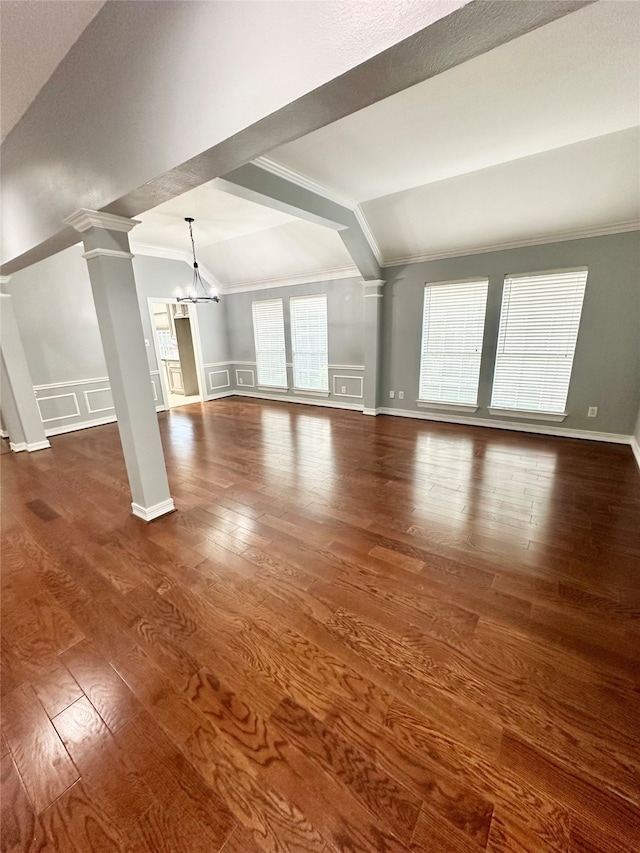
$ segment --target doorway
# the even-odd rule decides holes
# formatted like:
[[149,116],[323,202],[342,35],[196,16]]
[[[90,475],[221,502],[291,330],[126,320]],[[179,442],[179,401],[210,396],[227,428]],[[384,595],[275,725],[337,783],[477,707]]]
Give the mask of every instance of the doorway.
[[176,300],[152,297],[148,299],[154,344],[160,379],[167,407],[171,409],[203,400],[200,380],[198,358],[199,346],[196,315],[192,310],[194,306],[177,302]]

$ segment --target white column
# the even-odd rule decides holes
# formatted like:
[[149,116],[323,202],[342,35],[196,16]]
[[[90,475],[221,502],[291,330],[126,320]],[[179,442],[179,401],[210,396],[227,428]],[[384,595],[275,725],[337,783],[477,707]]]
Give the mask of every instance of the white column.
[[365,367],[364,386],[364,414],[376,415],[380,401],[379,392],[381,356],[381,337],[383,288],[386,281],[380,280],[364,281],[364,320],[365,324],[364,349],[364,363]]
[[4,292],[4,285],[8,282],[10,277],[3,277],[0,281],[2,288],[0,295],[0,358],[1,362],[0,387],[4,420],[8,429],[11,449],[16,452],[25,451],[32,452],[50,447],[36,401],[32,380],[14,312],[11,294]]
[[148,364],[128,238],[128,232],[137,224],[136,220],[87,210],[81,210],[64,220],[82,234],[90,280],[131,491],[133,514],[147,521],[175,510],[170,494]]

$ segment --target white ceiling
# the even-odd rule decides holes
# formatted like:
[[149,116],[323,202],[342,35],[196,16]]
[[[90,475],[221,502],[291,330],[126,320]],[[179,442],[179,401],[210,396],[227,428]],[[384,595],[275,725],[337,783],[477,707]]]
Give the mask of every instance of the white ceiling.
[[640,124],[640,2],[601,2],[589,6],[271,152],[267,157],[359,202],[471,172]]
[[[584,8],[479,57],[269,153],[268,159],[331,194],[359,204],[387,264],[607,232],[640,221],[640,3],[606,1]],[[278,279],[348,266],[348,257],[338,235],[301,222],[278,222],[275,210],[261,217],[238,206],[232,213],[248,217],[246,226],[238,221],[223,231],[213,222],[201,256],[221,282],[236,285],[264,279]],[[183,195],[175,212],[197,199],[202,201],[202,217],[210,216],[208,204],[224,219],[228,202],[212,191],[201,198],[198,190]],[[135,238],[142,240],[142,225]]]
[[185,216],[194,218],[193,229],[196,245],[199,255],[203,248],[220,242],[267,229],[272,229],[298,219],[289,215],[224,192],[217,188],[214,180],[170,200],[137,217],[140,223],[131,234],[136,244],[149,244],[191,252],[188,228],[184,221]]
[[[611,230],[640,219],[640,1],[601,0],[468,62],[269,153],[276,166],[298,174],[303,185],[318,184],[321,191],[359,204],[386,263],[470,252]],[[260,282],[343,275],[355,269],[338,233],[223,192],[214,180],[140,216],[142,222],[131,235],[136,245],[147,244],[188,255],[190,247],[184,217],[192,215],[199,259],[223,285],[238,286]],[[2,109],[3,133],[14,123],[103,3],[84,0],[1,0],[4,86]]]
[[133,252],[144,253],[147,246],[178,251],[187,259],[191,251],[188,229],[183,217],[194,217],[193,230],[197,256],[205,276],[210,273],[217,281],[230,286],[311,275],[319,271],[344,273],[345,266],[356,276],[357,271],[337,232],[222,191],[215,180],[166,202],[136,218],[141,222],[130,235]]
[[638,127],[622,131],[399,192],[364,203],[363,210],[387,263],[391,264],[552,241],[575,236],[603,233],[607,227],[625,229],[630,222],[640,223],[640,133]]
[[71,47],[104,4],[105,0],[0,0],[0,63],[1,93],[0,118],[1,138],[4,139],[19,120]]

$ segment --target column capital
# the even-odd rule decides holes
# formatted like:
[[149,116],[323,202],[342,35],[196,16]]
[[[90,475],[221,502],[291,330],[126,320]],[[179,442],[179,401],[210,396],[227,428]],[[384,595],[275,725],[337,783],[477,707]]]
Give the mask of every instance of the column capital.
[[128,232],[134,228],[141,221],[120,216],[87,209],[80,209],[64,219],[65,223],[81,233],[95,227],[111,231]]
[[382,289],[386,283],[385,280],[363,280],[364,288],[364,298],[382,298]]
[[5,291],[5,287],[9,282],[12,276],[0,276],[0,296],[5,296],[10,298],[11,294],[9,294]]

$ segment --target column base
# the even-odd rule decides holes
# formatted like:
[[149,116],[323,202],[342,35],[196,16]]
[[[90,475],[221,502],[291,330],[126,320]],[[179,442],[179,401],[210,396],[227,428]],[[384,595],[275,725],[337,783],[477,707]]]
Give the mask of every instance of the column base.
[[365,408],[364,407],[363,412],[364,415],[377,416],[377,415],[379,411],[377,408]]
[[169,499],[150,507],[146,508],[132,501],[132,514],[148,522],[163,515],[176,511],[173,499]]
[[50,442],[47,440],[37,442],[31,444],[23,442],[19,443],[10,442],[10,447],[13,452],[18,452],[25,451],[32,452],[44,449],[50,448]]

